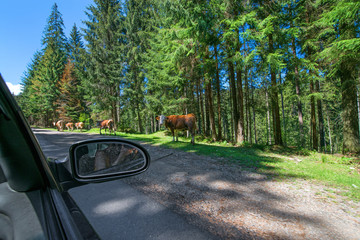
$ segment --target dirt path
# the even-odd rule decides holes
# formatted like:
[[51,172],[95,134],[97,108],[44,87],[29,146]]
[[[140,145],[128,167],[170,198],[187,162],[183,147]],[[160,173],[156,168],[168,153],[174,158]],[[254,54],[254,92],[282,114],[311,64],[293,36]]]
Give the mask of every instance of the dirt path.
[[145,144],[153,160],[149,169],[146,173],[124,180],[154,199],[182,215],[190,222],[208,231],[222,239],[360,239],[360,203],[354,203],[334,194],[330,198],[322,186],[316,185],[304,180],[298,180],[291,182],[280,182],[269,179],[265,175],[244,171],[238,166],[225,164],[223,160],[174,150]]

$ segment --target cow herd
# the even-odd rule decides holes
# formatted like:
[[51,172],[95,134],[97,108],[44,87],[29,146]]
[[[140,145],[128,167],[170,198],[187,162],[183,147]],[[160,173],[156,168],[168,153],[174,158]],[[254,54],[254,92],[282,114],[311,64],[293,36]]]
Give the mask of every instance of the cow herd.
[[62,120],[60,120],[56,122],[53,122],[53,126],[59,131],[64,131],[65,127],[70,131],[70,130],[73,131],[75,125],[76,129],[82,131],[82,130],[84,127],[84,123],[82,122],[78,122],[74,124],[75,123],[70,122],[66,123]]
[[[167,116],[163,115],[157,116],[156,119],[159,123],[160,126],[163,125],[170,130],[173,136],[173,141],[175,141],[175,134],[176,136],[176,141],[178,141],[177,131],[181,131],[185,130],[189,131],[192,137],[191,142],[193,144],[195,144],[196,121],[195,115],[191,113],[186,115],[171,115]],[[64,131],[65,126],[69,131],[74,131],[74,126],[81,131],[85,127],[83,122],[74,123],[70,122],[66,123],[62,120],[53,123],[54,127],[56,127],[58,131]],[[105,129],[105,136],[108,129],[110,136],[112,131],[116,136],[116,130],[114,122],[112,119],[107,119],[109,120],[98,121],[96,126],[100,128],[100,136],[102,134],[101,131],[103,129]]]

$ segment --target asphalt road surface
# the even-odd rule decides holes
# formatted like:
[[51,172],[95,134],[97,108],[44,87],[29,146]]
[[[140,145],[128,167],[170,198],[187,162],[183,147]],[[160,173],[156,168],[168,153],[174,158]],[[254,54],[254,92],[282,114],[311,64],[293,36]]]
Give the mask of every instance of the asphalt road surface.
[[[134,240],[139,239],[143,240],[150,239],[168,240],[170,239],[179,240],[184,239],[188,240],[215,239],[212,235],[186,222],[184,218],[158,203],[132,187],[120,179],[106,183],[90,184],[75,188],[70,190],[70,194],[84,213],[96,231],[102,239],[129,239]],[[46,157],[61,159],[65,158],[68,154],[68,149],[73,143],[84,140],[100,138],[104,136],[90,134],[52,131],[47,130],[33,129]]]

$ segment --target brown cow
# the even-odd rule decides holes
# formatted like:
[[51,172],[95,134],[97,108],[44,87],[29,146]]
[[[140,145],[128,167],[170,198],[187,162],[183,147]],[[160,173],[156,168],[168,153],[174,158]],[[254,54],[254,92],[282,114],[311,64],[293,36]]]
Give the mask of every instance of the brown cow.
[[100,126],[100,136],[101,134],[101,129],[105,128],[105,136],[106,134],[106,129],[110,130],[109,131],[109,135],[111,135],[111,131],[115,132],[114,133],[115,136],[116,134],[114,123],[115,122],[111,119],[107,120],[105,120],[101,121]]
[[63,131],[64,129],[64,121],[62,120],[60,120],[56,122],[55,125],[58,131]]
[[75,123],[75,127],[77,128],[77,130],[81,129],[80,130],[82,133],[82,129],[84,128],[84,123],[82,122],[79,122]]
[[[173,137],[173,141],[175,141],[175,130],[187,130],[191,132],[192,138],[191,143],[195,145],[195,137],[196,123],[196,119],[195,115],[191,113],[192,114],[182,115],[175,115],[165,116],[163,115],[156,117],[156,120],[159,120],[159,124],[161,125],[165,123],[165,127],[171,130]],[[178,141],[178,136],[176,133],[176,141]]]
[[68,130],[70,130],[70,128],[72,132],[74,129],[74,124],[71,122],[70,122],[65,125]]

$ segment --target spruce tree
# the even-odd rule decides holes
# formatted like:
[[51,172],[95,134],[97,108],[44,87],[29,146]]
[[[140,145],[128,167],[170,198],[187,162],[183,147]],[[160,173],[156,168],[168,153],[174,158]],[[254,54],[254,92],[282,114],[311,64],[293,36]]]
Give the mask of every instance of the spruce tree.
[[56,102],[59,95],[58,86],[59,81],[63,73],[65,62],[66,64],[67,45],[66,38],[63,30],[64,26],[62,16],[58,9],[56,2],[52,7],[52,11],[48,19],[48,22],[45,28],[42,41],[43,47],[43,56],[40,63],[39,76],[39,98],[42,99],[43,104],[42,109],[45,113],[43,120],[44,120],[44,125],[50,125],[50,122],[57,120],[56,109],[57,107]]

